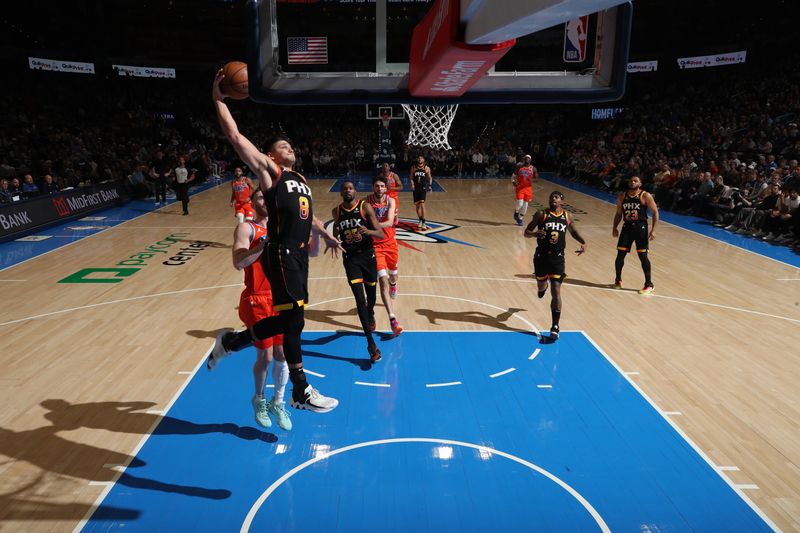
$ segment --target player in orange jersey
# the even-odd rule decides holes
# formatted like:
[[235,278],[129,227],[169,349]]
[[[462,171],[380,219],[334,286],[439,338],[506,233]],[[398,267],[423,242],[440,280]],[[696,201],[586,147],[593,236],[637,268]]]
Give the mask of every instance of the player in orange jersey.
[[253,220],[255,213],[251,199],[252,193],[255,188],[251,180],[245,176],[241,167],[234,168],[234,179],[231,183],[232,190],[231,194],[230,205],[234,208],[236,218],[240,224],[247,220]]
[[531,155],[524,155],[524,161],[517,167],[513,181],[516,190],[515,193],[516,200],[514,216],[517,225],[522,226],[524,217],[528,207],[528,203],[533,199],[532,186],[533,181],[538,178],[538,170],[531,163]]
[[391,170],[389,163],[384,163],[382,169],[381,175],[385,177],[387,186],[387,193],[395,201],[395,221],[394,225],[397,226],[399,218],[399,191],[403,191],[403,185],[399,176]]
[[[245,288],[240,296],[239,317],[248,328],[264,317],[277,315],[273,308],[271,287],[264,273],[260,259],[267,240],[267,231],[266,226],[267,214],[262,191],[258,188],[251,197],[255,213],[254,220],[240,223],[235,229],[233,251],[233,263],[236,268],[245,272]],[[289,370],[283,351],[283,334],[255,342],[257,356],[253,369],[255,392],[251,402],[254,409],[256,422],[263,427],[272,427],[271,414],[275,416],[278,426],[285,430],[291,430],[293,424],[285,407],[284,395],[289,376]],[[272,374],[274,386],[274,395],[270,401],[266,401],[264,394],[267,372],[270,363],[274,360]]]
[[386,179],[380,175],[373,179],[373,194],[369,195],[366,200],[372,208],[384,233],[384,238],[373,238],[382,300],[389,316],[391,329],[395,336],[399,335],[403,330],[394,314],[392,300],[396,298],[397,292],[398,270],[398,261],[399,257],[394,222],[396,217],[394,200],[387,194]]

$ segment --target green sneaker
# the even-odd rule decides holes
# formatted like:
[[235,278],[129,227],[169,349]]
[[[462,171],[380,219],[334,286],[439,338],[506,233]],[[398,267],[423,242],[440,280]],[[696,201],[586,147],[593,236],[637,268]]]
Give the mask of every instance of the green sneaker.
[[254,411],[256,423],[263,427],[268,428],[272,426],[272,422],[269,413],[269,407],[267,401],[263,398],[259,398],[254,395],[251,401]]
[[268,410],[276,417],[276,421],[279,427],[284,430],[289,431],[292,429],[292,423],[290,418],[290,414],[285,408],[285,402],[275,402],[271,399],[267,404]]

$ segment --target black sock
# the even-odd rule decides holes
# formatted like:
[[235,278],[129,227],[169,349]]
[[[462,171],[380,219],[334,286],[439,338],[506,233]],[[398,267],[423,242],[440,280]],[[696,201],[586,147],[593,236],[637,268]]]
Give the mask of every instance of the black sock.
[[545,290],[539,290],[537,294],[539,299],[543,298],[546,292],[546,288]]
[[223,346],[230,351],[239,351],[253,344],[253,339],[248,329],[237,332],[232,332],[223,336]]
[[289,368],[289,376],[294,388],[300,393],[304,392],[308,385],[305,374],[303,368]]
[[557,328],[559,327],[559,323],[561,311],[559,310],[553,310],[555,309],[551,310],[552,319],[552,323],[553,327]]
[[643,271],[645,278],[645,286],[652,286],[651,273],[651,264],[647,252],[643,252],[638,254],[640,259]]

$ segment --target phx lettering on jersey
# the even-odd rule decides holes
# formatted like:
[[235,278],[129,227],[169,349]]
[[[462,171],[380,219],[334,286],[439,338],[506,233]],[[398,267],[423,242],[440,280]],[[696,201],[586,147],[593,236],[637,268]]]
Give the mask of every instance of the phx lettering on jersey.
[[545,222],[545,230],[564,232],[567,228],[567,224],[560,222],[555,221],[551,222]]
[[287,190],[289,193],[296,192],[312,197],[312,195],[310,187],[303,183],[299,182],[295,180],[287,180],[286,183]]
[[[84,268],[58,281],[58,283],[118,283],[138,272],[144,267],[148,265],[151,259],[158,258],[161,254],[168,255],[168,249],[189,235],[189,233],[172,233],[141,251],[129,256],[118,263],[113,267],[105,268]],[[205,246],[210,245],[205,242]]]

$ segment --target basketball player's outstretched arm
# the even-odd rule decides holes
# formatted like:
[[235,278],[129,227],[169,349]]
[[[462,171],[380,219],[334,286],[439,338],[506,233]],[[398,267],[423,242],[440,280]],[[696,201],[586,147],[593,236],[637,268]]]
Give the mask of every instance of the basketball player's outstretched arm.
[[368,235],[374,238],[381,239],[385,236],[383,229],[378,221],[373,208],[365,202],[363,205],[363,213],[370,227],[369,229],[363,226],[359,226],[359,233]]
[[652,213],[652,218],[649,236],[649,240],[655,240],[655,235],[654,231],[659,221],[659,213],[657,205],[653,197],[650,193],[645,192],[643,195],[645,203]]
[[574,239],[578,241],[581,245],[579,249],[574,252],[579,255],[580,255],[586,251],[587,245],[585,241],[582,236],[578,232],[578,231],[574,222],[570,222],[567,228],[570,233]]
[[618,226],[621,221],[623,216],[622,211],[622,206],[624,193],[618,196],[617,204],[613,222],[612,231],[612,237],[619,237]]
[[325,242],[326,248],[324,252],[325,254],[330,249],[332,253],[332,257],[338,257],[338,252],[340,251],[345,252],[340,241],[326,229],[324,223],[314,214],[312,221],[312,227]]
[[531,238],[538,237],[542,230],[537,230],[537,227],[541,224],[543,217],[543,211],[537,211],[534,215],[531,221],[526,228],[523,235],[527,238]]
[[281,171],[279,167],[271,158],[259,151],[252,142],[240,133],[234,119],[224,101],[225,96],[220,89],[220,83],[224,76],[220,68],[215,78],[212,87],[212,99],[214,103],[217,116],[221,129],[243,162],[259,177],[262,189],[266,191],[272,188],[274,182],[279,176]]
[[242,223],[237,225],[234,232],[234,242],[232,252],[233,265],[237,270],[241,270],[254,263],[262,254],[267,238],[261,239],[261,242],[250,250],[250,237],[253,231],[252,226],[248,223]]

